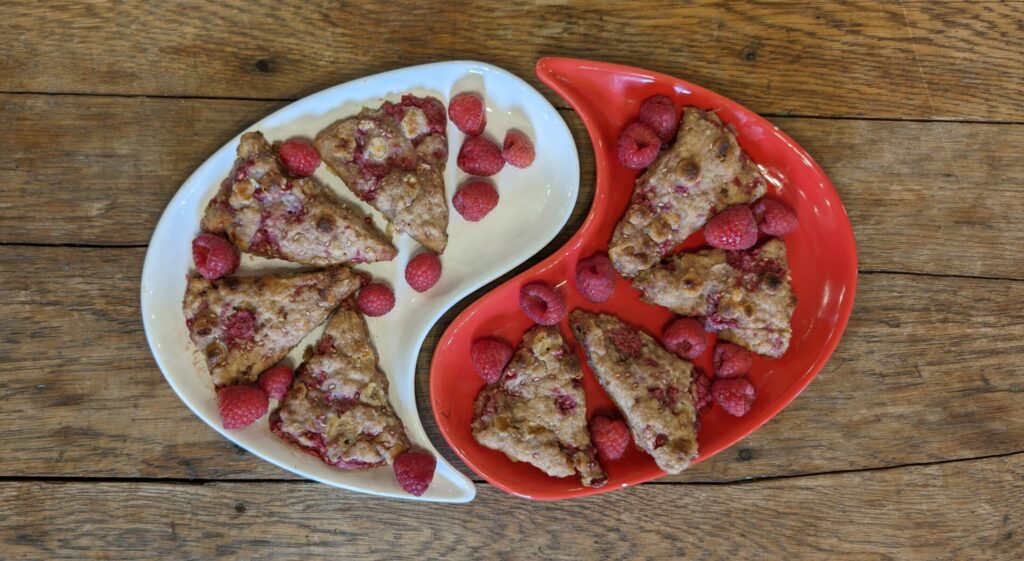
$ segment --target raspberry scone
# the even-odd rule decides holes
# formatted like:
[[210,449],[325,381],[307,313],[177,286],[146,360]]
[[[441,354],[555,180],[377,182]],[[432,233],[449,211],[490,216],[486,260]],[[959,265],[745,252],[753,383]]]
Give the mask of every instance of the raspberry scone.
[[766,190],[766,182],[758,168],[741,149],[731,128],[724,125],[715,113],[687,107],[684,112],[675,144],[660,155],[636,182],[632,201],[613,233],[608,253],[616,269],[625,277],[631,277],[653,266],[670,250],[700,228],[716,212],[727,207],[752,201],[762,196]]
[[444,187],[443,174],[448,155],[445,108],[437,98],[405,95],[399,103],[386,103],[379,109],[364,108],[358,115],[335,122],[317,135],[314,144],[322,159],[353,193],[381,212],[398,232],[407,234],[435,253],[442,254],[447,243],[448,210]]
[[224,181],[218,194],[210,201],[202,220],[202,228],[210,232],[225,234],[242,251],[268,258],[278,258],[302,264],[319,266],[392,260],[397,252],[388,239],[372,225],[362,213],[341,201],[325,186],[312,177],[288,178],[275,152],[259,131],[243,134],[237,150],[237,159],[231,175]]
[[583,486],[600,487],[606,482],[607,476],[599,464],[587,427],[585,399],[581,384],[582,372],[577,358],[565,343],[556,326],[537,326],[528,332],[497,383],[486,386],[476,398],[472,430],[475,440],[484,446],[502,452],[512,460],[528,462],[551,476],[566,477],[578,473]]
[[665,349],[650,336],[624,323],[612,315],[591,313],[577,309],[570,314],[570,322],[577,339],[584,348],[591,368],[599,382],[619,408],[629,427],[637,446],[652,456],[659,468],[668,473],[678,473],[686,469],[697,455],[696,414],[691,386],[693,366]]
[[255,382],[260,373],[279,361],[313,329],[325,321],[328,315],[347,297],[360,287],[361,279],[348,267],[333,267],[316,272],[245,277],[226,277],[211,281],[195,274],[189,277],[184,299],[183,309],[191,339],[203,355],[216,386]]
[[792,334],[790,319],[797,302],[792,291],[785,244],[781,240],[772,239],[757,247],[743,251],[726,251],[714,249],[675,255],[662,264],[638,275],[633,283],[646,301],[666,307],[683,316],[704,316],[707,329],[718,332],[719,337],[742,346],[756,353],[773,357],[781,357],[788,348]]
[[308,351],[308,357],[298,369],[294,383],[270,418],[270,429],[280,437],[321,458],[325,463],[343,469],[361,469],[391,464],[398,455],[411,448],[403,424],[390,405],[388,398],[388,380],[378,366],[378,357],[371,342],[365,320],[355,309],[355,304],[350,300],[330,319],[318,344]]

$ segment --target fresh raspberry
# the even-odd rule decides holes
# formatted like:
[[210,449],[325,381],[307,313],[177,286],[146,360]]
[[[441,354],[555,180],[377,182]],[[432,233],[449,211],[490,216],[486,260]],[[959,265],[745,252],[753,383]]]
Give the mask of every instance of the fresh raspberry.
[[266,393],[269,398],[277,400],[282,399],[287,392],[291,385],[294,377],[292,370],[286,365],[282,364],[270,368],[262,373],[259,378],[258,383],[259,387]]
[[460,169],[469,174],[480,176],[490,176],[498,173],[504,165],[500,148],[492,141],[481,136],[475,136],[466,138],[457,157],[457,164]]
[[294,138],[286,141],[279,146],[278,151],[279,158],[289,173],[298,177],[307,177],[313,174],[319,166],[321,162],[320,156],[314,147],[304,140]]
[[783,236],[793,232],[798,228],[799,224],[796,214],[789,206],[773,199],[762,198],[753,205],[752,211],[761,231],[766,234],[774,236]]
[[212,280],[231,274],[238,268],[240,257],[237,248],[224,238],[213,234],[202,233],[193,240],[192,247],[193,260],[197,270],[204,278]]
[[609,461],[621,459],[626,450],[627,446],[632,440],[631,435],[623,419],[612,419],[596,414],[590,421],[590,429],[591,437],[602,459]]
[[476,340],[471,344],[470,353],[471,363],[479,375],[488,383],[493,383],[499,379],[505,367],[513,355],[513,348],[504,341],[491,337],[485,337]]
[[566,304],[563,297],[558,291],[540,283],[531,283],[522,287],[520,294],[520,305],[526,315],[535,322],[542,325],[554,325],[560,322],[567,314]]
[[739,417],[744,416],[750,409],[756,397],[755,389],[746,377],[719,379],[712,385],[712,393],[716,402],[729,414]]
[[620,134],[617,145],[619,161],[626,167],[633,169],[641,169],[647,167],[656,159],[661,147],[661,140],[651,127],[643,123],[635,122],[627,126]]
[[589,302],[600,303],[608,301],[614,292],[616,276],[610,261],[605,253],[597,253],[578,262],[576,269],[576,281],[578,290]]
[[535,158],[535,150],[532,141],[523,133],[517,130],[509,130],[506,134],[503,145],[502,156],[505,162],[512,166],[519,168],[527,168],[532,164]]
[[263,390],[256,386],[240,385],[221,387],[217,392],[218,407],[222,417],[223,427],[227,429],[234,429],[243,428],[253,423],[265,414],[268,409],[268,399]]
[[484,131],[486,124],[486,114],[484,102],[480,97],[472,93],[459,93],[450,100],[448,108],[448,116],[452,123],[461,131],[470,136],[478,136]]
[[396,457],[393,464],[394,473],[399,484],[405,491],[415,496],[421,496],[428,488],[434,476],[436,465],[436,458],[427,452],[415,451],[408,451]]
[[701,323],[694,318],[679,318],[672,321],[666,328],[662,337],[662,341],[665,347],[682,358],[692,360],[703,354],[707,346],[706,335]]
[[663,142],[668,142],[673,139],[678,128],[679,121],[673,101],[668,96],[658,94],[647,98],[641,105],[638,120],[652,128]]
[[240,346],[244,342],[252,341],[254,338],[257,324],[255,315],[253,311],[246,309],[239,309],[226,318],[224,325],[224,338],[229,348],[234,348]]
[[713,398],[712,393],[712,378],[700,369],[694,369],[694,375],[691,384],[691,391],[693,396],[695,408],[698,412],[709,406]]
[[704,235],[708,244],[716,248],[730,250],[743,250],[752,247],[757,241],[758,228],[753,214],[748,206],[740,205],[725,209],[707,222],[704,231]]
[[752,356],[751,352],[744,348],[734,344],[726,342],[718,342],[714,350],[713,361],[716,375],[720,378],[732,378],[742,376],[748,374],[752,365]]
[[489,181],[480,179],[471,181],[463,185],[455,194],[452,201],[455,209],[466,221],[476,222],[482,219],[492,210],[496,207],[499,197],[497,190]]
[[371,283],[360,290],[357,297],[357,304],[360,311],[367,316],[374,317],[382,316],[387,313],[394,307],[395,301],[395,297],[391,288],[386,285],[379,283]]
[[637,332],[631,329],[625,328],[616,328],[606,331],[605,333],[611,341],[614,347],[622,354],[634,358],[638,357],[642,354],[643,346],[642,340]]
[[417,255],[410,260],[407,265],[405,271],[405,278],[410,287],[419,292],[425,292],[435,285],[441,277],[442,266],[440,260],[436,254],[428,252],[424,252]]

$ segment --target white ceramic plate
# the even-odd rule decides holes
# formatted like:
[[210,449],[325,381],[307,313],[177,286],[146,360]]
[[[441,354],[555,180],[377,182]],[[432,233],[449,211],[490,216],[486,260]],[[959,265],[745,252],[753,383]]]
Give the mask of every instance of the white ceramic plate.
[[[500,144],[508,128],[519,128],[534,140],[537,157],[532,167],[522,170],[507,166],[493,178],[501,195],[497,208],[480,223],[469,223],[450,208],[449,243],[442,258],[443,276],[437,285],[420,295],[404,282],[404,266],[419,244],[406,236],[393,237],[400,254],[391,262],[358,267],[394,285],[397,302],[394,310],[381,318],[368,318],[369,328],[380,357],[380,364],[391,380],[391,401],[404,423],[414,444],[433,452],[439,459],[434,481],[420,500],[467,503],[476,495],[473,483],[442,459],[427,438],[418,414],[415,397],[416,358],[428,330],[448,308],[475,290],[519,264],[544,247],[566,223],[575,204],[579,185],[579,162],[573,138],[557,111],[529,84],[500,68],[473,61],[451,61],[396,70],[338,85],[295,102],[252,125],[248,130],[262,130],[270,142],[300,136],[310,138],[334,120],[355,114],[364,105],[376,106],[385,100],[397,101],[403,93],[435,96],[446,103],[457,92],[474,91],[484,96],[488,110],[486,134]],[[156,227],[147,253],[142,276],[141,306],[146,333],[155,358],[169,384],[194,413],[223,436],[257,456],[301,476],[341,488],[389,497],[414,498],[399,487],[389,467],[350,472],[335,469],[277,438],[269,430],[266,418],[242,430],[223,430],[210,377],[187,332],[181,306],[191,261],[191,241],[198,232],[201,214],[232,166],[239,137],[234,137],[198,168],[173,197]],[[447,200],[467,177],[455,164],[464,135],[449,122],[450,155],[445,176]],[[386,225],[380,214],[351,195],[342,182],[321,166],[315,176],[372,216],[382,230]],[[280,261],[245,256],[238,274],[293,266]],[[294,367],[300,362],[303,349],[318,338],[322,328],[318,328],[289,355]]]

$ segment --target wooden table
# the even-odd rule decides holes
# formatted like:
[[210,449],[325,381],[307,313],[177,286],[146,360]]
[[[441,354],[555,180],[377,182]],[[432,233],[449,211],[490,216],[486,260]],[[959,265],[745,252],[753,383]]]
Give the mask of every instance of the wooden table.
[[[410,2],[346,5],[257,1],[244,9],[198,2],[62,3],[35,0],[0,4],[0,443],[0,559],[437,559],[1003,559],[1024,559],[1024,34],[1022,3],[872,2],[798,5],[754,2],[688,2],[684,5],[487,2],[429,7]],[[563,243],[587,212],[593,180],[593,154],[579,118],[532,75],[533,63],[544,54],[622,62],[680,76],[733,98],[771,119],[811,152],[833,179],[851,216],[859,248],[860,288],[849,329],[833,359],[805,393],[770,423],[731,449],[679,476],[602,496],[552,504],[528,503],[481,483],[475,503],[446,506],[380,500],[303,481],[232,446],[191,414],[166,384],[147,349],[139,314],[139,277],[147,241],[164,206],[190,172],[227,139],[272,110],[325,87],[396,67],[447,59],[476,58],[507,68],[533,83],[556,105],[575,134],[582,162],[582,193],[572,221],[542,255]],[[427,412],[427,366],[433,342],[465,303],[439,322],[419,356],[420,411]],[[458,465],[426,414],[431,439]]]

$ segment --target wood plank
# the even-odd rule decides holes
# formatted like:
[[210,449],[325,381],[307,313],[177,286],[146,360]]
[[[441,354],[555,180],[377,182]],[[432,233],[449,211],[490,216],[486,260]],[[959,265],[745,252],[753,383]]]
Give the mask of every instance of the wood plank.
[[[1017,452],[1024,449],[1024,307],[1024,282],[871,274],[862,276],[855,312],[845,338],[824,373],[785,412],[736,447],[680,476],[675,480],[714,481],[880,467]],[[138,283],[144,248],[51,248],[0,246],[0,401],[0,442],[6,453],[0,457],[0,476],[178,477],[203,479],[288,477],[283,472],[236,449],[196,419],[172,392],[153,363],[139,322]],[[432,440],[453,460],[429,414],[427,365],[434,343],[461,306],[449,313],[432,331],[420,356],[417,388],[420,410]]]
[[148,483],[80,483],[0,482],[0,500],[18,515],[0,518],[0,542],[5,545],[5,558],[13,560],[245,559],[249,561],[322,558],[410,560],[431,559],[665,560],[672,559],[731,560],[735,559],[926,560],[1009,560],[1024,557],[1024,520],[1020,484],[1024,476],[1024,455],[904,469],[821,476],[733,485],[649,485],[595,497],[545,504],[512,498],[489,486],[482,486],[476,500],[468,505],[428,505],[391,500],[382,508],[366,508],[366,497],[305,483],[214,483],[199,485]]
[[24,1],[6,3],[0,30],[0,91],[294,99],[329,86],[397,67],[442,60],[480,58],[506,68],[539,86],[532,69],[538,56],[555,55],[615,61],[683,77],[735,99],[761,113],[833,116],[1023,121],[1024,36],[1020,32],[1024,10],[1019,2],[887,2],[872,0],[838,3],[719,2],[712,0],[682,3],[639,1],[583,4],[561,1],[530,5],[492,0],[447,4],[391,2],[325,3],[262,1],[239,5],[199,2],[149,3],[88,2],[66,4],[56,11],[47,3]]
[[[0,95],[0,145],[7,147],[0,156],[0,242],[49,243],[145,244],[169,198],[198,165],[223,142],[282,103],[211,100],[134,99],[102,97]],[[926,123],[776,118],[772,120],[802,143],[824,167],[840,191],[855,228],[862,269],[984,276],[1024,279],[1024,253],[1005,250],[1006,244],[1024,240],[1024,158],[1024,126],[951,123]],[[594,175],[593,155],[588,136],[575,112],[562,111],[576,138],[581,160],[581,196],[567,232],[575,231],[589,207]],[[957,247],[967,258],[949,259],[949,247]]]

